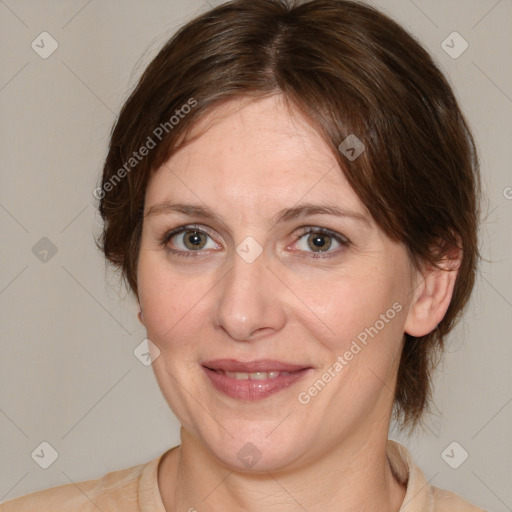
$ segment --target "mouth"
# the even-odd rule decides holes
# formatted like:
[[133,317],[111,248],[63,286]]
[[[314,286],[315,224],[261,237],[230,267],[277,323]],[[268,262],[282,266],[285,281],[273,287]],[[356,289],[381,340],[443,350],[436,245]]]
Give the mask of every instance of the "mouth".
[[312,366],[287,363],[270,359],[243,362],[232,359],[220,359],[212,361],[207,361],[202,364],[204,370],[214,388],[230,397],[245,400],[257,400],[266,398],[296,383],[312,371]]

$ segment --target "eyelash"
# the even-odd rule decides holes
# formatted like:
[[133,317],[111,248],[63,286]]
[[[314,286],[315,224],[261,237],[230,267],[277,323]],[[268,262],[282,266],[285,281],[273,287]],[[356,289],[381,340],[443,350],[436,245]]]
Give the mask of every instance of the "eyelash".
[[[189,232],[196,232],[211,237],[207,232],[196,225],[186,225],[171,230],[165,233],[158,241],[160,246],[165,247],[168,251],[181,257],[199,257],[201,250],[193,251],[185,251],[172,249],[167,246],[172,237],[178,234]],[[345,237],[325,228],[309,226],[302,228],[295,243],[306,235],[313,234],[321,234],[330,236],[335,240],[343,247],[348,247],[351,242]],[[339,252],[339,250],[334,251],[325,251],[316,253],[307,251],[314,258],[329,258]]]
[[159,243],[162,247],[166,248],[166,250],[181,257],[198,257],[198,253],[201,251],[184,251],[172,249],[166,246],[172,237],[178,234],[182,233],[191,232],[195,232],[203,234],[210,236],[209,234],[198,226],[194,225],[186,225],[171,230],[167,232],[160,238]]

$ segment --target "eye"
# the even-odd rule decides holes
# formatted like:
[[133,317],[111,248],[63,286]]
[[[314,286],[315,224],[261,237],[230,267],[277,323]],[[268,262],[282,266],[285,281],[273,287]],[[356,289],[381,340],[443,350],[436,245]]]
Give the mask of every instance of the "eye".
[[161,245],[166,247],[170,252],[185,256],[195,256],[195,254],[189,254],[204,250],[218,249],[218,246],[205,231],[195,226],[184,226],[172,230],[166,233],[160,241]]
[[[350,242],[347,238],[342,235],[324,228],[316,227],[306,227],[300,234],[296,246],[298,250],[306,252],[319,253],[337,253],[340,248],[348,246]],[[313,256],[316,257],[325,257],[323,256]]]

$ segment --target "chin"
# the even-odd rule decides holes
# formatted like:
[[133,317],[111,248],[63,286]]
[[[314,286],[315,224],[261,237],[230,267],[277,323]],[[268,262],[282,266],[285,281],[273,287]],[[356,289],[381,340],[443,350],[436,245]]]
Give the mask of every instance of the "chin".
[[[302,460],[305,454],[304,436],[299,427],[295,425],[279,426],[282,418],[277,416],[270,421],[254,421],[250,419],[228,422],[218,419],[221,426],[213,420],[201,424],[194,436],[216,460],[230,470],[240,472],[250,472],[254,473],[278,471],[288,469]],[[292,427],[299,428],[296,432]]]

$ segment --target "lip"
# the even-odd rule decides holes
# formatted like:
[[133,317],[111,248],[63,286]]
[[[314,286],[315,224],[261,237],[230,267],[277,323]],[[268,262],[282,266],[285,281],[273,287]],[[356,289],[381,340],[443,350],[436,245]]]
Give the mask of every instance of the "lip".
[[271,359],[263,359],[244,362],[233,359],[217,359],[203,362],[202,366],[210,369],[227,371],[232,372],[244,372],[249,373],[258,372],[281,371],[293,372],[311,367],[307,365],[293,364]]
[[[300,365],[267,359],[244,362],[231,359],[219,359],[202,363],[203,369],[213,386],[219,391],[233,398],[251,401],[264,399],[294,384],[312,371],[311,366]],[[240,380],[224,375],[224,371],[246,373],[278,371],[290,373],[286,375],[280,375],[272,379],[256,380]]]

